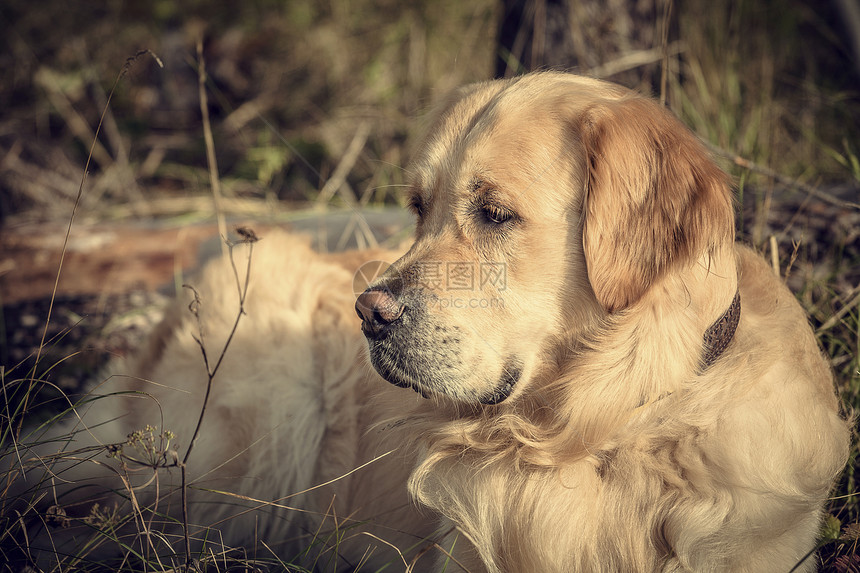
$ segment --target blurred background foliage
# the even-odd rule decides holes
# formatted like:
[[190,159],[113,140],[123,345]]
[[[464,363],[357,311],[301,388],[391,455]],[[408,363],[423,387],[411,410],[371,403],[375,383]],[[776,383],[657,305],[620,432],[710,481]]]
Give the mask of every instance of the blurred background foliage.
[[43,213],[68,213],[106,93],[126,58],[145,48],[151,50],[165,63],[162,70],[151,57],[141,57],[118,87],[94,157],[96,164],[84,204],[100,211],[113,203],[209,191],[197,86],[196,43],[202,39],[208,75],[209,101],[220,171],[227,196],[304,201],[316,197],[362,123],[369,123],[371,133],[348,181],[363,194],[369,188],[382,201],[401,180],[405,141],[410,138],[414,118],[435,92],[488,75],[493,49],[493,3],[375,2],[256,1],[231,3],[170,1],[82,3],[78,6],[52,0],[39,5],[13,0],[0,8],[5,48],[0,56],[0,105],[5,109],[0,127],[0,152],[7,157],[0,169],[3,215],[37,207]]
[[[229,3],[195,0],[180,3],[168,0],[87,2],[6,0],[0,8],[0,107],[0,216],[65,217],[78,190],[80,175],[106,96],[125,59],[146,48],[165,64],[161,69],[150,56],[139,57],[119,84],[98,142],[83,209],[99,217],[175,213],[195,209],[187,198],[209,191],[197,85],[197,42],[202,40],[219,168],[226,196],[270,202],[314,200],[357,135],[362,149],[344,182],[359,196],[371,201],[393,202],[421,114],[442,93],[461,83],[486,79],[507,69],[508,74],[535,68],[569,68],[658,94],[664,90],[669,106],[706,140],[746,159],[811,184],[856,184],[860,178],[857,98],[860,81],[850,28],[835,2],[804,0],[717,1],[697,0],[667,4],[660,0],[526,0],[424,1],[364,0],[259,0]],[[522,52],[514,54],[498,41],[503,15],[516,8]],[[664,29],[669,57],[666,86],[659,81]],[[741,168],[731,167],[737,177],[747,177]]]

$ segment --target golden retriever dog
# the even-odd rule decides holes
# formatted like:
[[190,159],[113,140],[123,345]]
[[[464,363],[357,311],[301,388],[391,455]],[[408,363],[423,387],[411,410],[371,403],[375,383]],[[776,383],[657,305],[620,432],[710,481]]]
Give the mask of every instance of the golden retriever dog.
[[[412,165],[408,201],[418,218],[415,245],[357,300],[372,364],[385,379],[428,397],[400,429],[420,456],[408,484],[415,500],[437,511],[467,543],[450,543],[459,564],[469,571],[789,571],[814,547],[825,497],[846,459],[850,430],[840,414],[831,374],[799,304],[759,256],[734,242],[732,197],[727,180],[697,140],[676,118],[653,102],[614,85],[571,75],[546,73],[464,87],[442,108]],[[466,271],[474,273],[468,289],[457,290]],[[814,570],[814,559],[806,559],[799,570]]]
[[[657,103],[613,84],[562,73],[542,73],[463,87],[440,105],[409,169],[408,203],[418,219],[414,245],[355,299],[353,274],[363,260],[394,260],[382,252],[319,256],[293,236],[271,234],[254,245],[244,313],[216,374],[197,444],[188,460],[190,523],[212,525],[232,547],[281,541],[280,555],[316,543],[305,563],[320,570],[351,570],[388,563],[394,570],[491,572],[764,571],[815,570],[813,551],[828,491],[848,458],[849,425],[840,413],[832,377],[800,305],[765,262],[750,249],[735,244],[733,203],[729,182],[693,134]],[[208,378],[194,334],[214,357],[227,341],[238,305],[237,280],[228,260],[211,264],[197,284],[201,299],[195,313],[172,311],[133,364],[112,369],[141,394],[115,400],[131,404],[125,417],[115,408],[99,415],[114,422],[91,430],[107,443],[146,423],[172,429],[183,441],[192,436]],[[256,512],[238,511],[237,504],[263,508]],[[249,245],[234,254],[244,262]]]

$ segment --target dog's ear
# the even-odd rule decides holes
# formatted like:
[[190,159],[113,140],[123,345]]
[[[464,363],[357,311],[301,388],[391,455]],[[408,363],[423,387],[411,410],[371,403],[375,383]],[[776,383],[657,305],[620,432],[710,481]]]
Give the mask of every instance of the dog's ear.
[[587,187],[584,202],[583,243],[589,278],[598,300],[607,311],[614,312],[634,304],[654,282],[673,265],[683,262],[734,238],[733,204],[727,176],[713,163],[700,141],[667,110],[646,98],[632,96],[592,106],[582,116],[581,134],[587,160]]

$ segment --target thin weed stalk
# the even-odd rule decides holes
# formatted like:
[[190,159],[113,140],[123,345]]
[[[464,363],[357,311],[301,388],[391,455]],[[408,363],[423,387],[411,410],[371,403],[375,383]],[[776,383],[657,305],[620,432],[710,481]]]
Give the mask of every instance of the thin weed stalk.
[[[150,50],[146,49],[138,52],[127,59],[121,68],[108,94],[99,119],[88,154],[65,234],[62,247],[43,330],[33,366],[28,377],[29,390],[25,395],[22,411],[27,411],[30,396],[37,383],[36,375],[50,324],[54,304],[63,268],[69,240],[76,215],[83,193],[94,151],[98,142],[98,138],[110,105],[111,101],[119,83],[139,57],[150,54],[159,66],[163,67],[160,58]],[[19,420],[15,438],[20,435],[23,423],[23,415]]]
[[[207,77],[203,52],[202,38],[198,38],[196,46],[198,59],[198,91],[207,161],[214,206],[219,233],[223,237],[227,236],[226,224],[222,206],[223,200],[221,189],[214,143],[208,109],[208,98],[206,90],[206,81]],[[222,243],[222,253],[226,254],[225,248]]]
[[768,167],[761,165],[732,152],[717,146],[704,140],[705,145],[714,154],[729,160],[735,165],[749,171],[757,173],[765,177],[788,187],[810,195],[834,206],[849,209],[860,210],[860,203],[841,199],[816,187],[786,176]]
[[183,287],[192,291],[194,297],[189,306],[189,310],[197,320],[198,335],[193,338],[200,348],[207,375],[207,385],[199,416],[187,450],[180,464],[181,478],[181,499],[186,570],[192,568],[192,561],[189,531],[187,495],[188,484],[187,477],[187,465],[201,429],[211,392],[214,379],[238,327],[240,319],[245,313],[244,304],[248,289],[253,251],[253,244],[258,239],[251,230],[240,230],[241,242],[249,245],[249,250],[243,286],[241,282],[233,254],[234,243],[227,239],[226,224],[221,206],[222,200],[214,143],[208,111],[208,100],[205,87],[206,81],[205,60],[203,56],[202,38],[197,40],[198,70],[198,89],[211,187],[219,232],[223,239],[222,248],[229,257],[236,281],[239,294],[239,309],[229,335],[213,368],[210,364],[204,340],[204,329],[199,313],[201,301],[199,294],[193,286],[184,283]]
[[[214,380],[238,327],[241,318],[245,313],[244,305],[250,282],[250,275],[253,252],[253,244],[259,239],[252,231],[245,229],[238,229],[241,239],[238,243],[231,242],[224,236],[224,243],[227,248],[239,295],[239,308],[230,332],[214,366],[211,366],[204,339],[204,330],[199,311],[202,303],[199,293],[193,286],[186,284],[182,286],[192,291],[193,299],[189,306],[189,310],[194,316],[197,322],[197,334],[194,339],[200,349],[207,374],[207,385],[198,419],[187,450],[180,464],[181,478],[181,498],[183,525],[183,532],[186,561],[186,568],[191,569],[192,563],[188,517],[187,494],[188,485],[187,476],[187,465],[202,426]],[[240,277],[235,262],[233,249],[236,244],[248,244],[249,248],[243,283]]]
[[673,10],[673,0],[664,0],[661,29],[661,44],[662,56],[661,60],[660,99],[660,104],[666,107],[668,94],[667,90],[669,70],[669,44],[668,40],[670,23]]

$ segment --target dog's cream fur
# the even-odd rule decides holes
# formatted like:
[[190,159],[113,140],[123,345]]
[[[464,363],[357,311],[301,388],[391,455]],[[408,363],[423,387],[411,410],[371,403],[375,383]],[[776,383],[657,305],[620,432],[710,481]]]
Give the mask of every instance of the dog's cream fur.
[[[425,546],[436,527],[428,512],[418,513],[404,486],[415,459],[382,444],[380,437],[390,432],[380,424],[391,415],[374,407],[374,397],[403,396],[366,366],[365,349],[354,307],[353,271],[365,260],[391,259],[391,253],[369,251],[321,256],[310,249],[308,239],[273,231],[252,248],[245,243],[234,248],[232,261],[225,256],[210,263],[192,282],[200,298],[193,313],[188,310],[195,298],[189,290],[169,309],[142,349],[128,359],[115,361],[89,392],[99,398],[79,407],[68,424],[50,430],[54,440],[34,447],[26,482],[17,485],[18,490],[44,480],[42,506],[57,504],[71,520],[71,526],[55,527],[35,539],[33,555],[45,570],[58,563],[51,550],[98,559],[116,558],[117,544],[76,523],[90,514],[93,500],[107,514],[123,499],[105,493],[111,487],[127,498],[134,485],[134,502],[119,503],[120,513],[133,515],[132,522],[118,531],[122,541],[138,554],[184,555],[182,530],[163,516],[181,520],[180,470],[173,461],[184,458],[203,405],[208,376],[198,339],[204,344],[210,370],[216,366],[240,309],[239,294],[250,258],[250,273],[244,311],[215,376],[199,434],[187,464],[190,536],[194,554],[220,555],[229,548],[244,549],[227,555],[285,559],[321,571],[372,571],[391,563],[402,567],[404,557]],[[130,433],[148,426],[176,434],[161,465],[174,466],[156,471],[131,461],[111,461],[97,445],[123,444]],[[125,444],[123,453],[139,460],[149,459],[139,449]],[[67,452],[53,465],[51,455],[60,445]],[[81,549],[93,537],[96,548]],[[410,393],[404,403],[421,400]],[[74,431],[76,436],[67,444],[65,436]],[[139,535],[146,528],[155,534]]]
[[[342,569],[353,567],[370,546],[377,564],[393,558],[377,537],[405,548],[424,545],[435,527],[429,511],[412,507],[405,492],[441,517],[441,548],[435,566],[488,572],[635,571],[788,571],[813,548],[826,496],[848,455],[849,430],[839,412],[831,374],[799,304],[758,255],[734,243],[732,200],[726,179],[693,135],[659,105],[610,84],[564,74],[546,73],[464,87],[441,106],[412,165],[410,201],[418,213],[416,243],[373,287],[386,288],[405,309],[386,337],[370,340],[372,362],[385,376],[419,393],[389,385],[367,368],[350,279],[361,260],[392,256],[376,253],[322,257],[291,236],[272,234],[255,245],[246,311],[220,369],[188,471],[196,484],[274,501],[345,474],[346,478],[281,503],[312,512],[266,512],[227,519],[236,507],[192,505],[192,522],[217,523],[230,545],[277,541],[331,527],[333,515],[357,526],[340,547]],[[186,441],[192,433],[206,380],[191,314],[174,311],[130,368],[135,388],[157,396],[168,427]],[[226,260],[209,265],[199,283],[204,341],[211,358],[223,346],[238,305],[235,278]],[[503,300],[503,306],[439,304],[453,292],[427,274],[428,264],[502,264],[506,283],[478,284],[467,295],[477,300]],[[733,340],[714,364],[703,369],[703,334],[724,312],[739,291],[742,316]],[[98,431],[103,441],[121,440],[127,428],[159,423],[159,410],[151,399],[134,398],[129,415]],[[347,476],[350,470],[392,449],[398,450]],[[417,570],[426,570],[432,557],[419,555]],[[498,380],[516,380],[502,393]],[[812,557],[800,569],[815,569]]]

